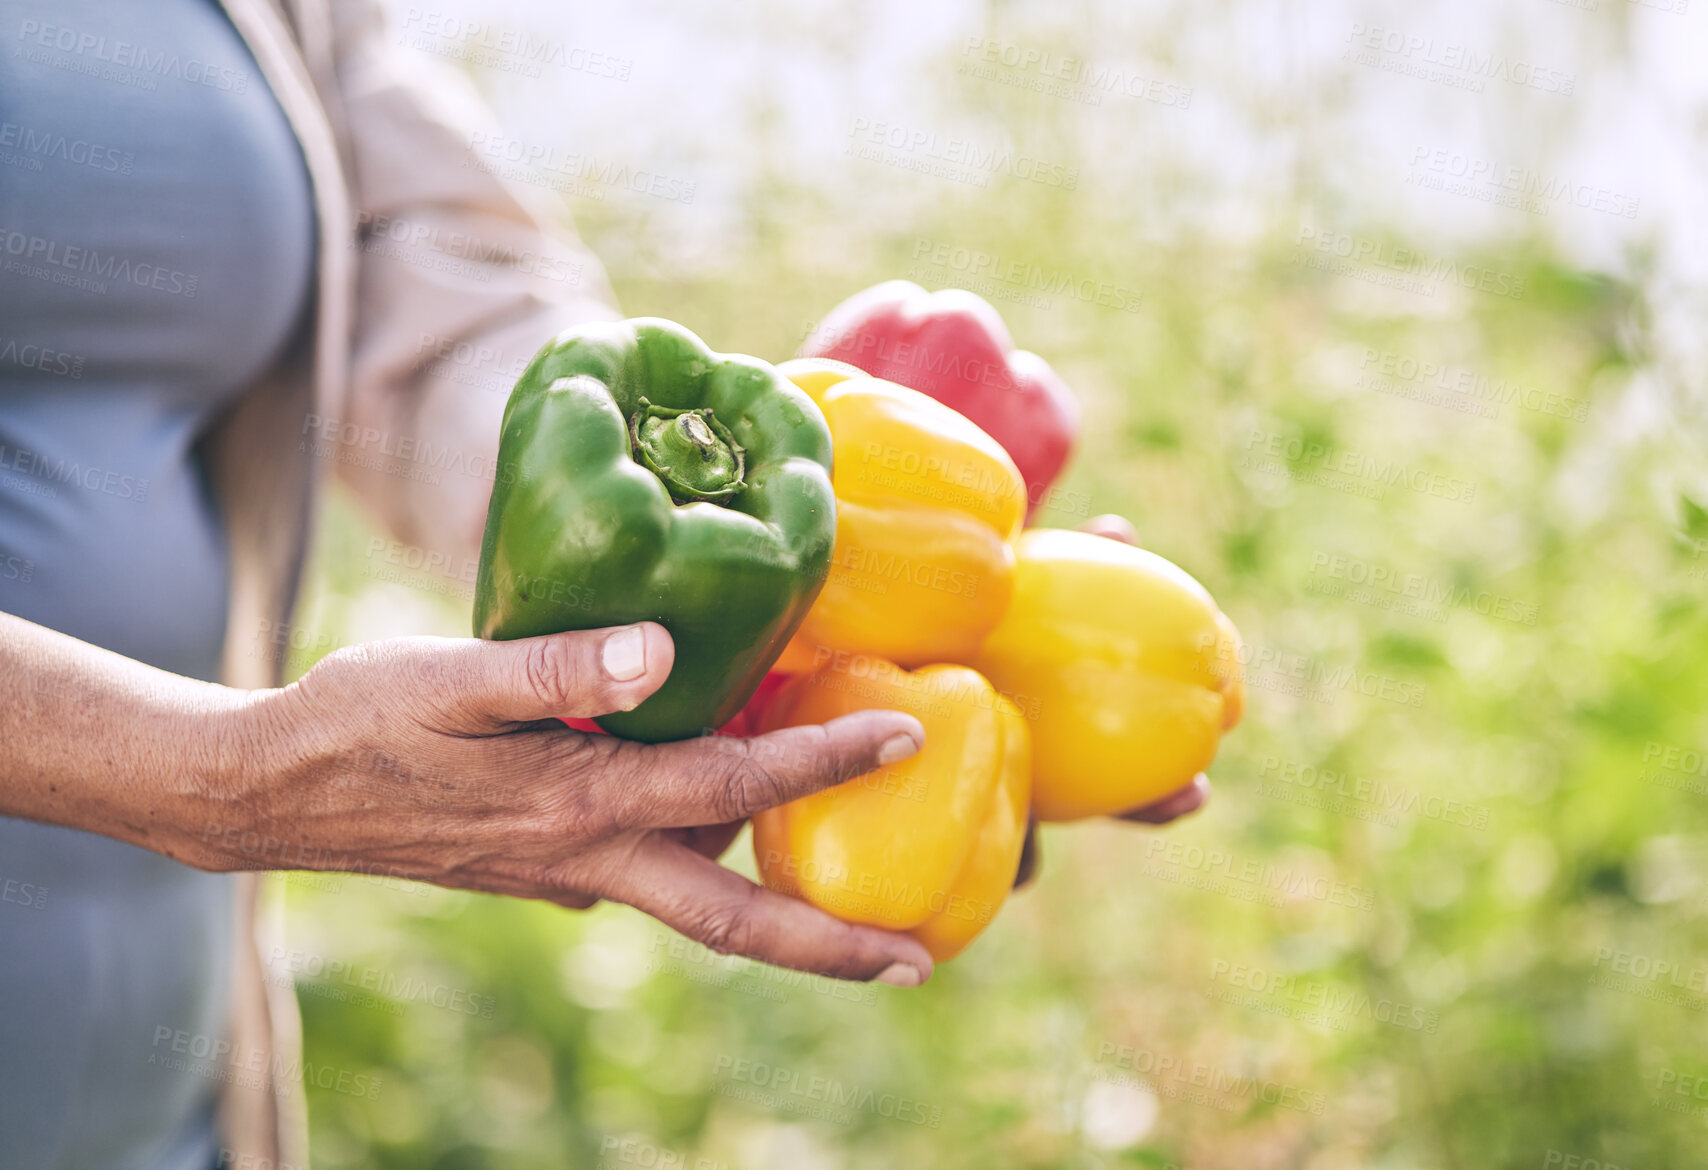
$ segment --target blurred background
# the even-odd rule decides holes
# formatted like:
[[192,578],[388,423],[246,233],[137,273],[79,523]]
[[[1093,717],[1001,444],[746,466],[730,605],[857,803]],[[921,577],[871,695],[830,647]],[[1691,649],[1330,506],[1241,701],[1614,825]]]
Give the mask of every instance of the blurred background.
[[[1248,717],[1217,758],[1208,808],[1168,830],[1095,823],[1045,829],[1042,873],[972,948],[916,993],[836,984],[712,956],[621,906],[581,913],[362,877],[284,877],[317,1164],[326,1167],[1140,1167],[1217,1170],[1485,1167],[1646,1170],[1701,1165],[1708,1142],[1708,275],[1708,17],[1701,0],[1517,0],[1436,4],[1036,0],[559,5],[542,0],[419,0],[392,11],[399,52],[470,75],[496,111],[495,165],[562,207],[609,269],[625,311],[679,319],[718,349],[787,358],[823,312],[859,288],[892,276],[980,291],[1076,387],[1089,417],[1084,446],[1041,523],[1066,527],[1111,511],[1208,586],[1248,641]],[[400,633],[467,634],[471,586],[460,574],[420,569],[338,496],[293,637],[292,674],[335,646]],[[727,860],[753,873],[745,834]]]

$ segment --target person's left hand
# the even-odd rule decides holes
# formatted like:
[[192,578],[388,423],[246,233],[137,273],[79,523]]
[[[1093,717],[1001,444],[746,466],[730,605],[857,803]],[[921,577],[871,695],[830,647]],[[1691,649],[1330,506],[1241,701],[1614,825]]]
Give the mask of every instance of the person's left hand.
[[[1164,825],[1200,809],[1209,798],[1211,790],[1209,778],[1201,772],[1186,786],[1146,805],[1115,815],[1114,819],[1153,825]],[[1137,544],[1136,531],[1126,519],[1113,513],[1095,517],[1080,526],[1080,530],[1131,545]],[[1016,889],[1030,882],[1035,875],[1039,862],[1039,851],[1036,829],[1038,823],[1034,820],[1029,823],[1015,884]]]

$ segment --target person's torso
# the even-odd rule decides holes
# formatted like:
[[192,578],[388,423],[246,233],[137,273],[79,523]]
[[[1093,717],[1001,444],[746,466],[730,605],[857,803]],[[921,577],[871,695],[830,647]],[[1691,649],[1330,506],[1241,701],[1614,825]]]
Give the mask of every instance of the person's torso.
[[[226,543],[194,444],[214,416],[280,357],[311,301],[315,228],[309,179],[290,127],[241,39],[213,0],[0,0],[0,371],[0,609],[178,674],[215,676],[227,615]],[[0,817],[0,1039],[0,1161],[40,1167],[206,1167],[211,1154],[210,1102],[229,1066],[209,1056],[225,1031],[232,882],[93,835]]]

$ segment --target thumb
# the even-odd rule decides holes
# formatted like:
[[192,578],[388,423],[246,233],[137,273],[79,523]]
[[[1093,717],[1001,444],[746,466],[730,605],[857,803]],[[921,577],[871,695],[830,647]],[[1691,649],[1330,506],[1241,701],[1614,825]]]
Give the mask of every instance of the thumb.
[[564,717],[588,718],[632,709],[662,686],[674,663],[674,644],[668,632],[658,623],[646,622],[626,626],[562,633],[508,641],[468,640],[455,652],[468,658],[452,675],[471,682],[458,704],[479,723],[498,725]]

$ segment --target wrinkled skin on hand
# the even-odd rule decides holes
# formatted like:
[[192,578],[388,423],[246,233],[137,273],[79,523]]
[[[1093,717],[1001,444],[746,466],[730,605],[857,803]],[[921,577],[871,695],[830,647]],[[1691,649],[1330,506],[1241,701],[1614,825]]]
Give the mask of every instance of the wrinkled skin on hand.
[[675,649],[664,627],[650,623],[505,641],[403,637],[330,654],[295,684],[258,696],[239,712],[230,757],[251,761],[198,796],[197,815],[210,829],[183,849],[181,860],[208,870],[305,869],[372,873],[580,907],[601,896],[629,904],[714,950],[839,978],[917,985],[931,974],[931,959],[919,942],[894,932],[844,923],[806,904],[762,888],[713,861],[752,814],[915,754],[925,738],[917,719],[897,711],[870,711],[748,739],[706,738],[651,745],[569,730],[557,718],[632,710],[670,675]]

